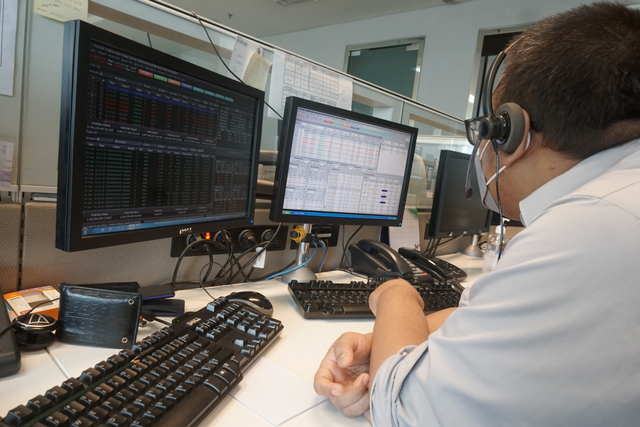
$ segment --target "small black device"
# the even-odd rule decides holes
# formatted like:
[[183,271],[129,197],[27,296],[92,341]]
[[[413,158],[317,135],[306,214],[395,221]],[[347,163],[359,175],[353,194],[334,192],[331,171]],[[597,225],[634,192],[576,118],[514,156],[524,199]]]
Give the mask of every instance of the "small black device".
[[47,314],[35,313],[29,313],[24,315],[19,316],[13,323],[16,334],[16,340],[20,348],[24,350],[39,350],[46,347],[55,341],[55,336],[53,332],[57,329],[58,323],[55,318]]
[[[335,283],[331,281],[312,281],[305,283],[301,283],[294,280],[289,283],[288,290],[303,317],[307,319],[332,319],[355,318],[373,318],[374,316],[368,305],[369,295],[383,282],[377,281],[354,281],[346,283]],[[450,279],[444,282],[434,279],[433,282],[413,285],[424,301],[424,313],[426,314],[448,308],[458,306],[463,287],[459,285],[457,281]]]
[[3,377],[15,374],[20,370],[21,364],[20,354],[12,325],[10,321],[8,313],[5,307],[0,307],[0,377]]
[[66,251],[75,251],[232,228],[247,227],[253,224],[258,163],[263,112],[264,92],[201,67],[81,21],[67,21],[64,28],[64,38],[56,227],[56,247]]
[[141,296],[143,301],[159,299],[171,298],[175,296],[175,292],[171,284],[169,283],[167,284],[154,285],[146,286],[141,286],[138,290],[138,292]]
[[253,291],[243,291],[239,292],[235,292],[228,295],[229,302],[240,302],[248,305],[248,306],[266,316],[271,316],[273,313],[273,306],[267,297],[260,293]]
[[489,231],[493,212],[483,206],[479,193],[478,184],[474,178],[470,186],[474,190],[470,198],[465,197],[461,189],[465,186],[464,177],[465,170],[470,160],[469,154],[448,150],[441,150],[439,160],[430,219],[428,226],[425,230],[425,239],[432,238],[454,237],[464,235],[476,235]]
[[71,378],[9,411],[0,422],[1,427],[28,425],[100,425],[104,424],[174,426],[196,426],[217,406],[242,379],[247,369],[277,338],[283,330],[282,322],[264,316],[241,303],[233,303],[222,297],[214,300],[205,307],[183,318],[180,322],[164,328],[86,369],[76,378]]
[[172,298],[163,298],[165,299],[160,299],[142,300],[142,308],[145,309],[150,310],[158,316],[168,316],[172,317],[184,314],[185,312],[185,301],[180,299]]

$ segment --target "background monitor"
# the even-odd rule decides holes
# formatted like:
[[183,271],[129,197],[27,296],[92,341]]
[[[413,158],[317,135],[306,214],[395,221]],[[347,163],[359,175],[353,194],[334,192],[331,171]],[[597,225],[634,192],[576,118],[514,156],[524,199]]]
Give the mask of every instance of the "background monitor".
[[418,130],[408,126],[299,98],[289,97],[286,102],[274,187],[274,199],[271,206],[270,217],[272,221],[314,224],[342,224],[399,226],[402,222]]
[[256,89],[81,21],[70,21],[65,24],[56,229],[56,247],[68,252],[249,225],[253,222],[264,93]]
[[465,179],[470,155],[463,153],[447,150],[441,150],[434,192],[431,216],[425,238],[434,238],[451,237],[463,235],[474,235],[489,231],[492,211],[485,208],[480,200],[479,187],[475,177],[475,166],[471,173],[471,184],[473,191],[472,199],[467,199],[465,193]]

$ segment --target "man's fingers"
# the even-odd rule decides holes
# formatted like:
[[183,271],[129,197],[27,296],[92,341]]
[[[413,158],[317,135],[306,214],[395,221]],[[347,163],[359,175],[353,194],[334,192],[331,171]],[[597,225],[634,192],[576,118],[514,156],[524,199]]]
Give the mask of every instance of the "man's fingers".
[[[368,397],[369,391],[367,387],[369,380],[369,374],[361,374],[352,384],[345,386],[342,390],[338,389],[338,393],[332,393],[328,396],[331,402],[338,408],[344,410],[347,408],[354,406],[353,408],[348,411],[355,413],[362,404],[361,402],[359,407],[358,404],[365,396],[368,403]],[[351,416],[354,416],[360,415],[366,408],[359,413]]]
[[345,333],[339,337],[333,345],[333,350],[334,356],[339,366],[343,368],[350,366],[353,360],[353,354],[358,345],[357,334],[351,333]]
[[356,417],[366,413],[369,409],[370,400],[369,397],[369,389],[365,387],[364,393],[355,401],[351,404],[342,408],[344,414],[349,417]]
[[321,366],[316,373],[314,377],[314,384],[313,382],[314,389],[317,394],[322,396],[329,397],[334,396],[337,389],[339,393],[343,392],[343,388],[340,384],[336,383],[332,370],[326,367]]

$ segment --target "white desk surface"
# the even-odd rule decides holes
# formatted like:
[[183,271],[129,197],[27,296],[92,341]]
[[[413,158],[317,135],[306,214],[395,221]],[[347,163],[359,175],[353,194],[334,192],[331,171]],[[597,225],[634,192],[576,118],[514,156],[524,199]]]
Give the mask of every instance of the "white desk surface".
[[[207,288],[214,297],[226,295],[233,291],[250,290],[257,291],[268,297],[274,306],[274,317],[282,321],[284,328],[280,336],[262,356],[279,365],[308,382],[311,391],[314,373],[330,346],[339,335],[348,331],[366,333],[372,331],[373,319],[346,320],[308,320],[303,318],[289,294],[285,283],[278,280],[272,281]],[[5,416],[9,410],[20,404],[26,404],[28,400],[71,377],[78,377],[82,371],[121,350],[70,345],[56,342],[46,350],[22,354],[22,368],[18,374],[0,380],[0,416]],[[226,397],[200,425],[204,426],[231,427],[248,425],[270,427],[271,423],[232,397]],[[355,426],[369,426],[364,417],[349,419],[327,401],[319,405],[282,424],[285,427],[306,427],[334,425]],[[482,259],[456,254],[441,257],[466,271],[469,277],[462,285],[469,286],[481,275]],[[195,311],[205,306],[211,300],[206,293],[200,289],[178,291],[175,297],[186,300],[186,311]],[[352,276],[341,272],[327,272],[320,275],[321,279],[339,282],[352,280]],[[138,330],[138,340],[163,326],[156,321]]]

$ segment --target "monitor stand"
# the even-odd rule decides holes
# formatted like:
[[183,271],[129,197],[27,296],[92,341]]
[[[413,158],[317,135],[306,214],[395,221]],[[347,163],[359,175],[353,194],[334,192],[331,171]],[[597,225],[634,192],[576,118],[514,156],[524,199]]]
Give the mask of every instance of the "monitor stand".
[[479,235],[473,235],[473,239],[470,245],[465,248],[462,252],[463,254],[474,257],[483,257],[483,253],[478,244],[479,240]]
[[[317,279],[316,275],[308,266],[303,266],[281,276],[283,281],[288,282],[295,280],[302,283],[306,283]],[[307,259],[310,243],[302,241],[298,245],[296,259],[296,266],[302,265]],[[302,225],[307,235],[310,235],[312,228],[311,224],[304,224]]]

